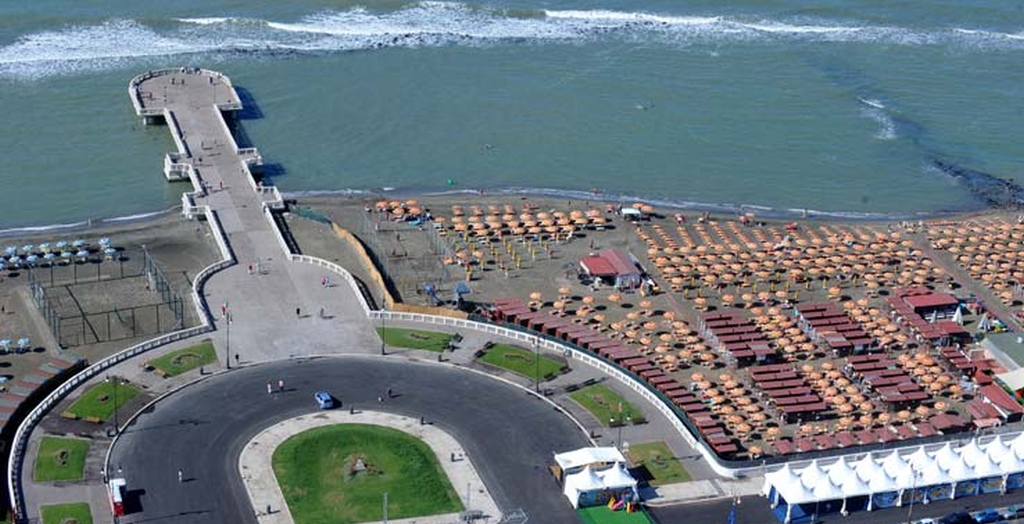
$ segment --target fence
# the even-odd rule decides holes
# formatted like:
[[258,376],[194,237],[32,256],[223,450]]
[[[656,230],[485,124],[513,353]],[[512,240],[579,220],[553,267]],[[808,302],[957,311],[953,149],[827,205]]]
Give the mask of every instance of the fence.
[[206,282],[213,274],[235,263],[235,257],[223,234],[219,219],[215,212],[203,205],[202,211],[210,224],[223,259],[205,268],[197,275],[192,284],[192,297],[197,316],[202,321],[200,325],[164,335],[128,348],[102,360],[88,367],[59,386],[30,411],[18,427],[11,444],[11,452],[7,469],[8,495],[13,513],[17,516],[25,515],[24,493],[20,482],[24,458],[28,437],[45,414],[75,388],[113,366],[150,350],[172,342],[189,338],[211,331],[213,327],[213,319],[205,300],[203,290]]

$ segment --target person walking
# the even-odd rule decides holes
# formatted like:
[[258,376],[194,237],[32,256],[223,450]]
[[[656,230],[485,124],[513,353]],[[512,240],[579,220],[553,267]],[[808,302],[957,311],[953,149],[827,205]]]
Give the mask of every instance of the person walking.
[[177,471],[178,481],[179,483],[183,483],[183,471],[182,469],[178,469]]
[[301,312],[299,307],[297,307],[295,311],[296,313],[296,317],[299,318],[301,317]]
[[285,383],[282,377],[278,382],[278,390],[279,392],[283,392],[284,391]]
[[394,398],[393,397],[393,391],[391,387],[389,387],[386,392],[386,395],[388,399]]
[[272,394],[273,392],[271,381],[270,383],[268,380],[267,385],[267,392],[268,394]]

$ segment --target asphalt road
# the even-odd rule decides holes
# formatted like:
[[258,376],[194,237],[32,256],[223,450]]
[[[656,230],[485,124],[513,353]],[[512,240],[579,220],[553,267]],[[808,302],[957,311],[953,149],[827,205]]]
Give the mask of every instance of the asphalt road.
[[[416,418],[422,417],[453,435],[469,454],[502,511],[525,510],[531,524],[581,522],[546,469],[554,454],[588,445],[587,437],[566,417],[525,391],[475,373],[429,363],[371,357],[349,356],[277,362],[236,370],[192,385],[158,403],[127,427],[111,452],[110,475],[127,478],[129,512],[121,523],[257,523],[256,518],[238,471],[238,459],[243,446],[259,431],[284,419],[317,411],[312,392],[325,388],[343,403],[343,410],[351,406],[387,411]],[[282,394],[267,395],[266,384],[284,378],[287,390]],[[379,404],[377,398],[391,386],[397,398]],[[177,469],[184,471],[185,482],[178,483]]]

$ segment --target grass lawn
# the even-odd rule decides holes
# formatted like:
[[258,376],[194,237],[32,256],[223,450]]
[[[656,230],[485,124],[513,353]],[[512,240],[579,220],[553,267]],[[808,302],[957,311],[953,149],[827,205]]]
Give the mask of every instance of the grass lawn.
[[[114,403],[115,383],[103,381],[92,387],[70,406],[67,411],[81,419],[94,418],[101,420],[106,420],[112,416],[115,408]],[[124,384],[116,384],[116,400],[118,409],[131,401],[140,391],[134,387]]]
[[664,442],[658,441],[630,445],[627,455],[629,459],[634,466],[644,465],[654,478],[650,483],[654,485],[670,484],[690,481],[691,477]]
[[[538,364],[534,353],[518,347],[502,344],[497,344],[487,350],[485,355],[479,358],[480,361],[499,367],[504,368],[533,380],[543,379],[545,376],[558,374],[564,365],[560,362],[540,355]],[[539,366],[539,377],[537,372]]]
[[452,339],[452,335],[446,333],[398,328],[386,328],[377,328],[378,335],[383,339],[388,346],[432,351],[441,352],[445,350]]
[[50,505],[41,506],[42,524],[62,524],[72,519],[76,524],[92,524],[93,522],[88,503],[81,502],[79,503],[73,503]]
[[606,506],[602,505],[585,508],[580,508],[577,510],[579,515],[586,524],[651,524],[651,521],[644,511],[636,511],[630,514],[624,510],[612,511]]
[[83,478],[85,460],[90,444],[87,440],[72,438],[62,438],[46,436],[42,439],[35,461],[34,470],[34,480],[39,482],[74,480]]
[[196,345],[174,351],[148,362],[152,366],[161,371],[168,377],[177,375],[198,367],[215,363],[217,359],[214,347],[211,341],[207,340]]
[[609,388],[601,384],[595,384],[581,389],[570,394],[571,398],[592,413],[603,426],[613,425],[608,421],[614,419],[617,425],[626,421],[627,417],[636,422],[640,422],[644,420],[641,412],[635,407]]
[[272,461],[275,474],[285,496],[289,509],[297,524],[316,524],[328,522],[340,524],[382,520],[383,493],[388,492],[388,518],[395,519],[459,512],[464,508],[433,452],[424,442],[401,431],[379,426],[358,424],[342,424],[312,429],[291,437],[280,445],[274,453]]

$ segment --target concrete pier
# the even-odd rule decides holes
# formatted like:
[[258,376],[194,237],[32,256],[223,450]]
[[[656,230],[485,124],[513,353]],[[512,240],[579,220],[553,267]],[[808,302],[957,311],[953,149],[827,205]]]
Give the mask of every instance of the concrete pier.
[[[278,188],[258,183],[253,173],[263,161],[256,148],[239,148],[228,123],[243,106],[230,79],[220,73],[204,69],[182,68],[150,71],[131,80],[128,91],[137,114],[150,124],[166,123],[178,149],[165,157],[165,175],[170,179],[190,180],[194,190],[182,195],[182,212],[188,218],[208,221],[214,239],[226,245],[237,263],[213,275],[206,286],[207,301],[216,318],[218,351],[234,365],[236,353],[242,363],[269,360],[295,355],[337,352],[340,341],[372,347],[379,345],[358,298],[348,285],[335,285],[328,289],[320,285],[322,277],[333,277],[327,269],[291,260],[292,256],[274,220],[274,212],[285,207]],[[230,339],[222,311],[226,304],[232,320]],[[303,322],[302,330],[280,329],[284,322]],[[330,320],[317,319],[321,307]]]

